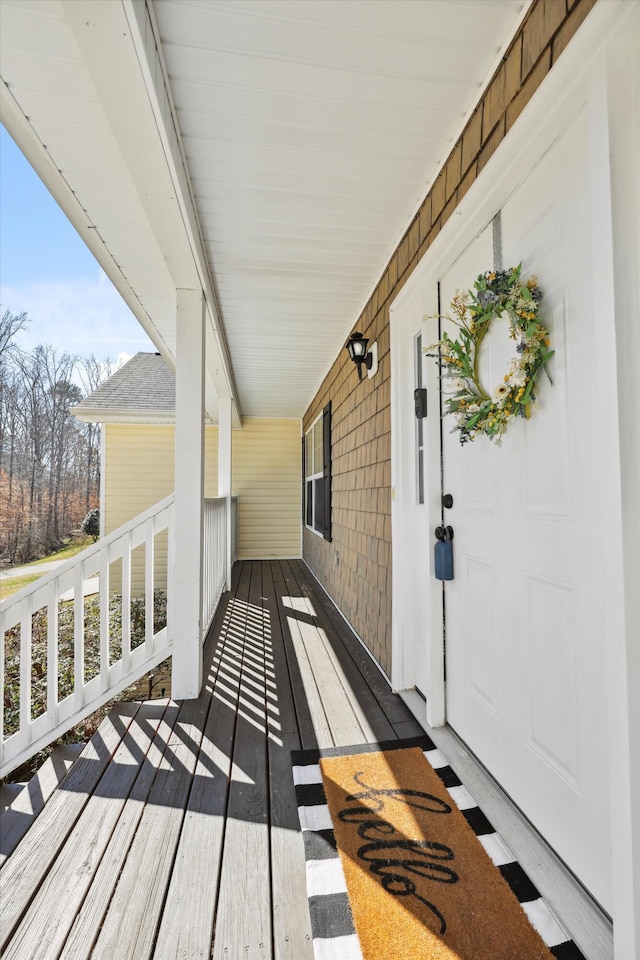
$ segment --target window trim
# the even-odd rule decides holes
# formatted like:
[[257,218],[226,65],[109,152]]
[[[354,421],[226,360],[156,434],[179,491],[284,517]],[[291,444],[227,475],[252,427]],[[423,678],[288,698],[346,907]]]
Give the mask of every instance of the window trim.
[[[314,534],[330,542],[332,540],[331,531],[331,402],[329,402],[303,435],[302,442],[302,469],[303,489],[302,493],[303,519],[304,526]],[[319,424],[322,431],[321,463],[315,463],[316,453],[315,432]],[[316,523],[319,496],[323,497],[321,525]],[[307,474],[307,458],[311,450],[311,473]],[[309,524],[309,514],[312,520]]]

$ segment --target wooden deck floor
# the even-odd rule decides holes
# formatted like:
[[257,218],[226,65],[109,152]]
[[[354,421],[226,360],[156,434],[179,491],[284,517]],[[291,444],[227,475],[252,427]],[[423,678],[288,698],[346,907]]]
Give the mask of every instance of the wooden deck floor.
[[63,958],[114,960],[213,958],[220,960],[312,960],[303,854],[288,754],[293,749],[388,740],[422,732],[404,704],[394,694],[303,564],[293,562],[246,562],[236,565],[233,589],[223,599],[205,647],[205,685],[198,701],[122,704],[108,717],[0,873],[1,955],[8,960]]

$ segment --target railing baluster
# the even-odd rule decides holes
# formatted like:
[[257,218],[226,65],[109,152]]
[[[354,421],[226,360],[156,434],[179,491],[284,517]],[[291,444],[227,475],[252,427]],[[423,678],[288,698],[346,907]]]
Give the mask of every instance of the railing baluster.
[[109,688],[110,666],[109,625],[109,591],[110,575],[109,571],[110,557],[110,544],[101,553],[100,561],[99,584],[100,632],[100,684],[102,692]]
[[206,629],[206,622],[209,617],[213,600],[214,586],[213,582],[215,575],[215,555],[212,549],[215,543],[215,516],[214,512],[215,508],[212,504],[209,504],[206,514],[207,525],[206,542],[211,545],[205,552],[207,564],[206,589],[206,599],[207,601],[206,614],[203,620],[203,629]]
[[[203,589],[202,618],[203,642],[221,596],[225,589],[227,556],[227,498],[207,498],[204,503],[203,546]],[[232,509],[230,517],[233,535],[234,514]]]
[[0,677],[2,681],[2,695],[0,695],[0,749],[4,741],[4,690],[5,686],[4,682],[5,674],[5,649],[6,639],[5,635],[6,627],[6,617],[3,611],[0,611]]
[[83,563],[79,562],[74,572],[74,696],[76,709],[81,708],[84,702],[84,599]]
[[204,514],[203,531],[203,580],[202,603],[202,619],[201,623],[202,635],[202,642],[204,642],[205,637],[210,605],[209,592],[209,583],[211,574],[210,567],[210,558],[212,546],[211,541],[210,526],[211,504],[211,500],[205,500],[203,507]]
[[20,701],[19,708],[20,740],[23,747],[27,746],[30,740],[31,710],[32,643],[32,622],[33,598],[29,596],[25,605],[25,610],[21,619],[20,630]]
[[227,510],[230,515],[230,500],[225,500],[224,510],[220,517],[220,521],[218,525],[219,547],[219,554],[221,558],[219,579],[220,587],[220,594],[224,589],[227,577],[227,548],[226,535],[228,518],[227,517]]
[[238,525],[238,497],[233,497],[231,502],[232,504],[232,557],[231,559],[233,564],[237,559],[237,553],[238,533],[237,529]]
[[148,519],[145,526],[145,649],[146,655],[150,655],[153,650],[154,640],[154,581],[155,577],[154,534],[155,525],[153,517]]
[[55,578],[49,585],[47,607],[47,712],[49,725],[53,728],[58,723],[58,677],[59,657],[58,644],[59,582]]
[[127,673],[130,668],[131,640],[131,533],[129,532],[123,537],[122,560],[122,597],[121,618],[122,640],[122,664],[123,674]]

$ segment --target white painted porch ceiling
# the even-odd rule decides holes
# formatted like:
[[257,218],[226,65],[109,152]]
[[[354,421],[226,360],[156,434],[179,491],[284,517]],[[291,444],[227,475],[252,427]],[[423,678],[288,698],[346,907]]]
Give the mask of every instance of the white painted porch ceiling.
[[[243,415],[301,417],[347,336],[475,103],[529,0],[155,0],[152,5],[210,269],[216,292]],[[64,33],[64,4],[2,0],[2,7],[38,29],[9,46],[14,82],[14,93],[86,210],[96,210],[96,226],[171,353],[175,342],[164,277],[149,225],[134,195],[115,203],[105,183],[128,180],[115,140],[105,125]],[[63,131],[51,98],[67,97]],[[51,60],[56,58],[61,72],[58,91],[51,83]],[[53,27],[60,35],[60,51],[50,42]]]

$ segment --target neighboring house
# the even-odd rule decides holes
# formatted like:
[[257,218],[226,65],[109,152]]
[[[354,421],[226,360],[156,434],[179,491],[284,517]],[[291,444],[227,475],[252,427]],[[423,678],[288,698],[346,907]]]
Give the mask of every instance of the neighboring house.
[[[175,376],[160,354],[138,353],[72,411],[80,420],[101,423],[101,490],[100,495],[102,536],[109,534],[173,492],[175,465]],[[231,494],[238,497],[237,559],[269,559],[299,557],[301,553],[300,419],[244,418],[243,429],[233,432]],[[210,498],[218,497],[218,426],[207,422],[205,427],[204,496]],[[140,592],[144,581],[142,563],[133,560],[133,592]],[[166,561],[155,569],[162,585],[166,577]],[[166,536],[160,548],[166,551]]]
[[[89,399],[82,413],[105,423],[105,519],[110,525],[175,489],[174,624],[174,696],[194,697],[200,688],[202,498],[239,495],[241,556],[300,555],[423,724],[449,724],[614,922],[616,960],[640,957],[640,381],[636,370],[640,349],[640,4],[633,0],[535,0],[531,3],[414,4],[359,4],[191,4],[112,0],[103,4],[51,3],[51,31],[32,34],[31,9],[14,8],[2,92],[7,127],[63,206],[177,377],[174,428],[168,373],[148,407],[141,371],[161,362],[140,354]],[[501,448],[481,438],[462,447],[440,419],[437,370],[422,351],[439,337],[433,316],[483,271],[519,263],[539,277],[555,356],[534,417],[511,426]],[[454,528],[454,580],[444,585],[433,577],[434,530],[444,523]],[[343,345],[355,329],[377,345],[378,368],[360,381]],[[486,375],[498,383],[507,358],[497,335],[485,353]],[[416,426],[414,389],[427,388],[427,417]],[[483,43],[487,57],[478,75],[472,63]],[[421,31],[433,38],[415,62]],[[431,111],[428,131],[422,121],[427,90]]]

